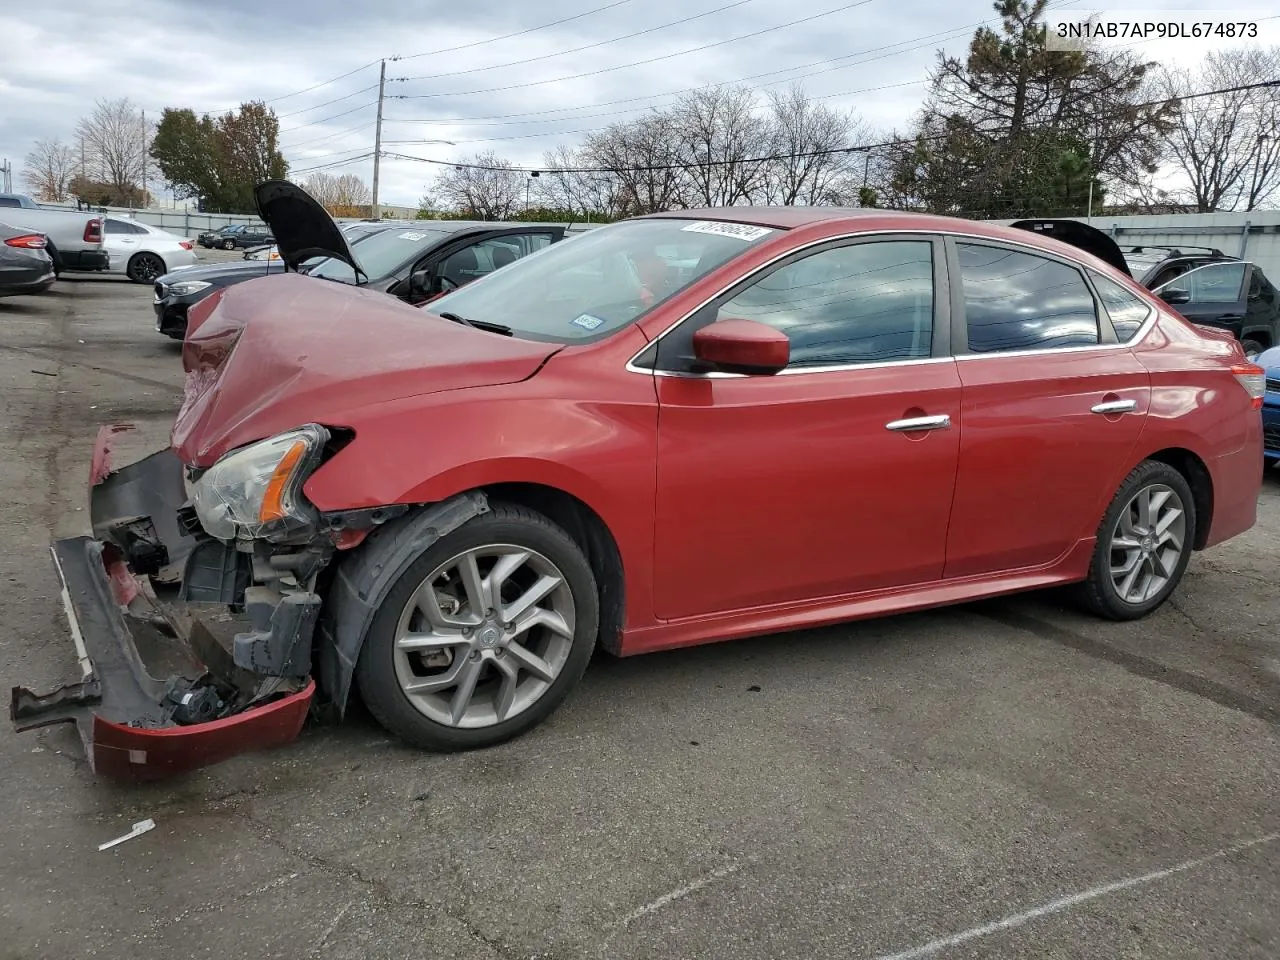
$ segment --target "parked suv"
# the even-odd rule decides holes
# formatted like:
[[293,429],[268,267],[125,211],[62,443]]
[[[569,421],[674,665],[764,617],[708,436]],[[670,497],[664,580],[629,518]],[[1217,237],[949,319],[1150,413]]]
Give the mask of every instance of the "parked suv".
[[232,224],[218,231],[202,233],[197,239],[201,246],[208,248],[219,248],[227,250],[251,247],[274,243],[274,238],[270,230],[262,225]]
[[1258,265],[1217,251],[1187,254],[1176,249],[1142,275],[1141,282],[1177,310],[1187,319],[1198,324],[1230,330],[1241,342],[1247,357],[1252,360],[1265,350],[1280,343],[1280,299],[1276,289]]

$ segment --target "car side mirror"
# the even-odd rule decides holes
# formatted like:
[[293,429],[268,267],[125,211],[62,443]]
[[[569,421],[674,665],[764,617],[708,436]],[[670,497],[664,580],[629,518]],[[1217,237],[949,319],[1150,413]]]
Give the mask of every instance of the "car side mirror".
[[410,296],[432,296],[436,291],[434,287],[438,286],[433,271],[428,268],[413,271],[410,277]]
[[1167,288],[1163,293],[1159,294],[1160,298],[1166,303],[1170,305],[1182,305],[1191,302],[1191,294],[1189,290],[1178,288]]
[[774,374],[784,369],[789,362],[790,342],[785,334],[763,323],[744,319],[723,319],[707,325],[694,334],[693,347],[695,358],[718,371],[759,375]]

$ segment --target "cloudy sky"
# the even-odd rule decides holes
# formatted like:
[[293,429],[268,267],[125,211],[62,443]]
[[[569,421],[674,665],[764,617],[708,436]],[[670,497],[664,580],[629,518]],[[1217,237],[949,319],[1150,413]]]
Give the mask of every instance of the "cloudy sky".
[[[23,158],[38,137],[72,139],[76,120],[100,97],[128,97],[151,117],[167,106],[193,107],[197,112],[227,110],[248,99],[265,99],[280,115],[284,153],[299,180],[314,168],[370,176],[379,60],[389,59],[383,140],[386,151],[435,160],[460,160],[491,149],[520,165],[536,166],[547,149],[577,142],[584,133],[671,103],[678,92],[707,83],[746,82],[766,91],[800,80],[809,94],[842,110],[853,109],[879,131],[904,126],[919,105],[936,50],[962,51],[977,24],[995,22],[990,0],[545,0],[535,5],[489,0],[449,3],[408,0],[217,0],[131,0],[126,15],[91,0],[63,0],[49,5],[9,0],[0,27],[0,157],[12,160],[17,190]],[[382,200],[394,204],[415,205],[436,168],[410,159],[383,161]],[[1211,45],[1199,40],[1134,45],[1155,60],[1195,62]],[[1229,9],[1266,17],[1264,43],[1280,43],[1280,18],[1265,0],[1233,0]],[[1213,4],[1167,0],[1132,0],[1109,8],[1143,12],[1209,9]],[[1088,12],[1099,7],[1093,0],[1052,0],[1051,9]]]

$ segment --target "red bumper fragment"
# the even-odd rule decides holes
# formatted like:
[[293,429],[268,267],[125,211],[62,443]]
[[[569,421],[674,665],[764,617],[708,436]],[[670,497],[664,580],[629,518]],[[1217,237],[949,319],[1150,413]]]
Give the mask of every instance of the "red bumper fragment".
[[160,779],[224,761],[240,753],[283,745],[297,738],[306,720],[315,688],[312,680],[304,688],[279,700],[221,719],[199,724],[155,729],[133,727],[94,716],[90,742],[85,743],[94,772],[114,779],[133,780]]

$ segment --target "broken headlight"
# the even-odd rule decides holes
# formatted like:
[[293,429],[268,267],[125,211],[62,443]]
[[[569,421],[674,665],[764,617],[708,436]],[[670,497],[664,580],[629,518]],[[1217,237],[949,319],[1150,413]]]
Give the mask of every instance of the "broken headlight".
[[309,424],[228,453],[201,475],[192,492],[192,505],[205,532],[218,539],[282,539],[294,531],[312,526],[314,511],[301,496],[301,486],[320,461],[329,433],[321,426]]

